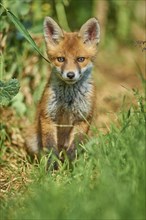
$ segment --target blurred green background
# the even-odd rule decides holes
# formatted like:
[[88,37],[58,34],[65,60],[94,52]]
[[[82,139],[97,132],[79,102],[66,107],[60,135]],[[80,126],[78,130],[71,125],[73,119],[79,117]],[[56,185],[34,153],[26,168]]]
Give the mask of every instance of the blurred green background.
[[[46,157],[42,158],[40,164],[31,164],[24,149],[25,143],[23,133],[35,116],[36,105],[39,100],[50,71],[50,65],[35,51],[5,14],[1,14],[2,10],[0,6],[0,43],[1,65],[0,80],[8,80],[16,77],[20,83],[20,91],[7,107],[0,108],[0,118],[2,122],[0,126],[0,144],[1,152],[0,156],[1,170],[1,190],[0,194],[2,210],[2,219],[37,219],[48,218],[48,212],[51,219],[96,219],[133,219],[137,220],[145,219],[145,160],[144,156],[145,146],[145,116],[144,103],[145,99],[143,86],[145,82],[144,76],[145,72],[145,52],[146,44],[140,43],[146,40],[145,32],[146,26],[145,12],[146,0],[3,0],[2,4],[16,15],[26,28],[42,52],[46,57],[43,33],[43,22],[45,16],[50,16],[56,20],[63,29],[73,31],[78,30],[87,19],[94,16],[98,18],[101,28],[101,41],[98,47],[98,52],[93,73],[97,88],[97,111],[98,117],[95,121],[96,125],[93,138],[89,136],[89,142],[82,148],[86,151],[75,161],[73,170],[66,169],[66,165],[62,165],[57,173],[46,173]],[[114,119],[114,124],[110,123]]]

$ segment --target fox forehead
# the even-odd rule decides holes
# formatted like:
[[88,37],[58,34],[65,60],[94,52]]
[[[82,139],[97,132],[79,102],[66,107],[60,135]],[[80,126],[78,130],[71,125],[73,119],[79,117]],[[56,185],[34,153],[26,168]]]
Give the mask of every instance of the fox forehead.
[[96,47],[95,47],[88,45],[88,46],[84,44],[83,40],[79,37],[77,32],[71,32],[69,33],[64,33],[64,37],[58,44],[54,45],[47,45],[48,49],[48,56],[49,54],[52,58],[54,57],[61,56],[68,57],[68,58],[81,56],[91,58],[89,57],[94,57],[96,54]]

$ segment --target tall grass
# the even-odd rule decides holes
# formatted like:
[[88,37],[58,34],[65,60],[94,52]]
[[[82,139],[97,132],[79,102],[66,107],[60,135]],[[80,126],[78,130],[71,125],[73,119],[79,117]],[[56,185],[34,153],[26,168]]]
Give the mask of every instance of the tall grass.
[[144,98],[137,93],[136,95],[138,103],[137,107],[132,106],[128,112],[122,112],[119,116],[119,126],[111,125],[110,132],[105,135],[98,133],[98,136],[93,137],[84,147],[83,145],[84,150],[73,163],[72,169],[64,165],[60,165],[60,170],[52,172],[47,172],[45,168],[47,159],[46,157],[42,157],[40,164],[34,164],[28,177],[30,181],[30,183],[23,186],[21,191],[11,193],[2,203],[1,214],[2,219],[60,219],[108,219],[123,220],[127,219],[138,220],[144,220],[146,215],[145,210],[145,111]]

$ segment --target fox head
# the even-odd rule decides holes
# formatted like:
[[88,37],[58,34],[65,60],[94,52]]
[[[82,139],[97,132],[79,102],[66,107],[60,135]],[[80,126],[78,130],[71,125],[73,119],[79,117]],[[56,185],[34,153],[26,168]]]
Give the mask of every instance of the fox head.
[[100,37],[100,27],[97,18],[91,18],[80,28],[79,32],[72,32],[68,33],[62,30],[58,24],[50,17],[46,17],[44,21],[44,33],[47,49],[48,56],[51,62],[55,68],[55,74],[57,74],[59,78],[66,82],[66,83],[71,84],[75,83],[81,79],[85,75],[91,72],[92,64],[96,54],[96,44],[99,43]]

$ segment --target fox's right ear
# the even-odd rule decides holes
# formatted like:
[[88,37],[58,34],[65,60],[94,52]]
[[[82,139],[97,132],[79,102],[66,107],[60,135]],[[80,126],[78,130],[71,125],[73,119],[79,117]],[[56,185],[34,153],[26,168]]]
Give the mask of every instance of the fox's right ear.
[[62,30],[56,22],[50,17],[46,17],[44,21],[44,38],[45,36],[46,43],[57,43],[61,40],[60,39],[64,37],[63,31]]
[[97,19],[95,18],[91,18],[84,24],[83,24],[79,32],[79,36],[82,37],[82,38],[84,42],[84,43],[95,44],[99,43],[100,39],[100,27]]

